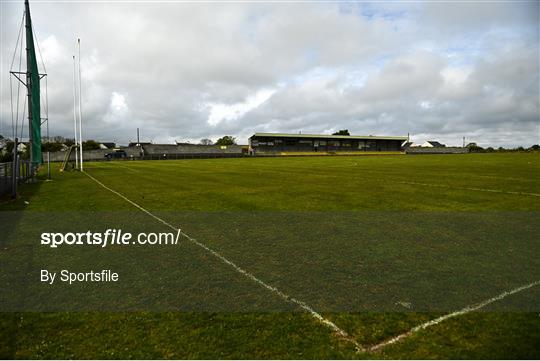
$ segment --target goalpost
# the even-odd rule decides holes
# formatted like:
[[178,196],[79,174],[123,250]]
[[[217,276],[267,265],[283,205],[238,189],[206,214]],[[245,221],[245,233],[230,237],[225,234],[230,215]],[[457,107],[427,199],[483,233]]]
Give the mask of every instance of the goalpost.
[[[75,165],[70,169],[77,169],[83,172],[83,158],[82,135],[82,94],[81,71],[80,41],[80,40],[78,38],[78,76],[79,86],[77,95],[77,71],[76,58],[73,54],[73,114],[74,136],[74,144],[69,149],[59,170],[64,171],[70,162],[71,156],[74,150],[74,157]],[[78,102],[78,113],[77,110],[77,100]],[[77,112],[78,114],[78,123],[77,120]]]

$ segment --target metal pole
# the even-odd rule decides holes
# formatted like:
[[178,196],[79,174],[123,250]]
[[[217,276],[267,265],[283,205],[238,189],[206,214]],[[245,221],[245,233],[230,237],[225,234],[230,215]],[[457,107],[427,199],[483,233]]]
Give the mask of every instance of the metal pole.
[[[47,179],[49,180],[51,179],[50,168],[50,146],[49,149],[47,152]],[[47,108],[46,113],[47,111],[47,126],[46,130],[47,134],[47,140],[49,144],[50,142],[49,127],[48,108],[48,94],[46,104]]]
[[79,130],[80,152],[80,171],[83,171],[83,163],[82,134],[82,109],[81,104],[82,100],[81,68],[80,42],[80,39],[78,39],[79,64]]
[[30,160],[33,164],[34,159],[33,158],[32,146],[33,138],[32,111],[32,96],[31,94],[33,85],[31,79],[31,62],[30,49],[28,46],[29,40],[32,41],[32,35],[33,37],[30,12],[28,0],[25,0],[25,19],[26,41],[26,58],[27,64],[26,81],[28,104],[28,110],[29,132],[29,148]]
[[48,180],[52,179],[51,178],[50,167],[50,151],[47,151],[47,168]]
[[12,197],[14,200],[17,196],[17,159],[18,157],[17,152],[18,142],[18,138],[15,138],[14,142],[13,157],[12,179]]
[[74,137],[75,154],[76,168],[78,168],[78,155],[77,148],[76,148],[78,143],[77,140],[77,126],[76,105],[76,71],[75,56],[73,56],[73,71],[74,69],[73,78],[73,93],[74,101],[73,105],[74,125]]

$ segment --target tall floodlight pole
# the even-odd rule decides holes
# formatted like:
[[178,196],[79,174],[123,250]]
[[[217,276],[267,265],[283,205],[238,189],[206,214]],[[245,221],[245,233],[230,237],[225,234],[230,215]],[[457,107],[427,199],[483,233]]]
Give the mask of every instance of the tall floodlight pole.
[[73,105],[74,127],[74,136],[75,154],[76,168],[78,168],[79,167],[78,162],[78,155],[77,148],[76,148],[78,143],[77,138],[77,126],[76,105],[76,73],[75,56],[73,56]]
[[80,152],[80,170],[83,171],[83,159],[82,138],[82,105],[81,107],[82,101],[82,90],[81,69],[81,62],[80,41],[80,37],[78,40],[79,70],[79,123],[79,130]]

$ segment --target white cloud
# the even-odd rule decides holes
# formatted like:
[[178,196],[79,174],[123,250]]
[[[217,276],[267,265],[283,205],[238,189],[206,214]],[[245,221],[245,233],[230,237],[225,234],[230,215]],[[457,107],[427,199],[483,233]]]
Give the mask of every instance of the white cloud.
[[276,90],[270,89],[259,90],[254,96],[250,96],[243,102],[231,104],[215,103],[209,103],[206,105],[209,109],[209,114],[207,122],[210,126],[216,127],[220,122],[234,120],[241,118],[250,111],[255,109],[264,103],[274,94]]
[[131,114],[125,95],[121,94],[117,92],[112,92],[108,111],[105,115],[103,121],[110,124],[117,124],[125,120],[128,121]]
[[[235,136],[242,142],[255,131],[323,132],[347,128],[358,134],[416,135],[439,139],[446,143],[471,135],[478,144],[509,145],[538,143],[539,93],[539,75],[538,2],[506,3],[402,3],[233,3],[215,4],[193,3],[83,3],[63,4],[32,3],[32,14],[48,73],[49,106],[52,134],[71,135],[72,118],[73,56],[77,37],[82,39],[83,115],[87,137],[98,139],[114,138],[123,144],[133,139],[136,127],[140,127],[145,140],[159,140],[215,138],[227,134]],[[8,72],[22,13],[22,4],[0,2],[2,9],[0,49],[0,129],[9,129],[10,107]]]

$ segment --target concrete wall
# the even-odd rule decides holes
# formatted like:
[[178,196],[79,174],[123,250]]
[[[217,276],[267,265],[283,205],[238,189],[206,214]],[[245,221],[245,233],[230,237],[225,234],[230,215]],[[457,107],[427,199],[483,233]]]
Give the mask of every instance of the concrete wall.
[[[221,149],[221,146],[187,145],[144,145],[143,148],[145,158],[158,159],[164,155],[199,155],[197,156],[212,155],[219,156],[220,154],[225,155],[242,155],[242,149],[248,146],[236,145],[226,146],[226,149]],[[83,151],[83,157],[85,161],[100,160],[106,160],[105,155],[115,151],[110,149],[100,150]],[[131,158],[136,159],[140,158],[141,147],[129,147],[121,149],[126,152],[129,160]],[[62,162],[66,155],[67,151],[50,152],[50,158],[51,162]],[[47,153],[43,153],[43,157],[45,162],[47,161]],[[76,159],[74,153],[72,153],[70,160]]]
[[468,148],[458,147],[430,147],[432,148],[426,147],[409,147],[405,149],[406,154],[463,154],[468,153]]
[[[83,156],[84,160],[90,161],[95,160],[105,160],[105,154],[110,153],[115,151],[108,149],[104,149],[106,150],[98,149],[100,150],[83,151]],[[66,155],[67,151],[60,151],[56,152],[50,152],[50,162],[62,162]],[[136,148],[124,148],[128,156],[139,157],[139,150]],[[43,158],[46,163],[47,160],[47,154],[45,151],[43,154]],[[74,151],[71,155],[70,159],[73,160],[75,159]]]
[[231,145],[225,146],[226,148],[222,150],[221,146],[213,145],[192,145],[188,144],[176,145],[159,145],[154,144],[150,145],[142,145],[146,155],[180,154],[242,154],[242,149],[248,147],[241,145]]

